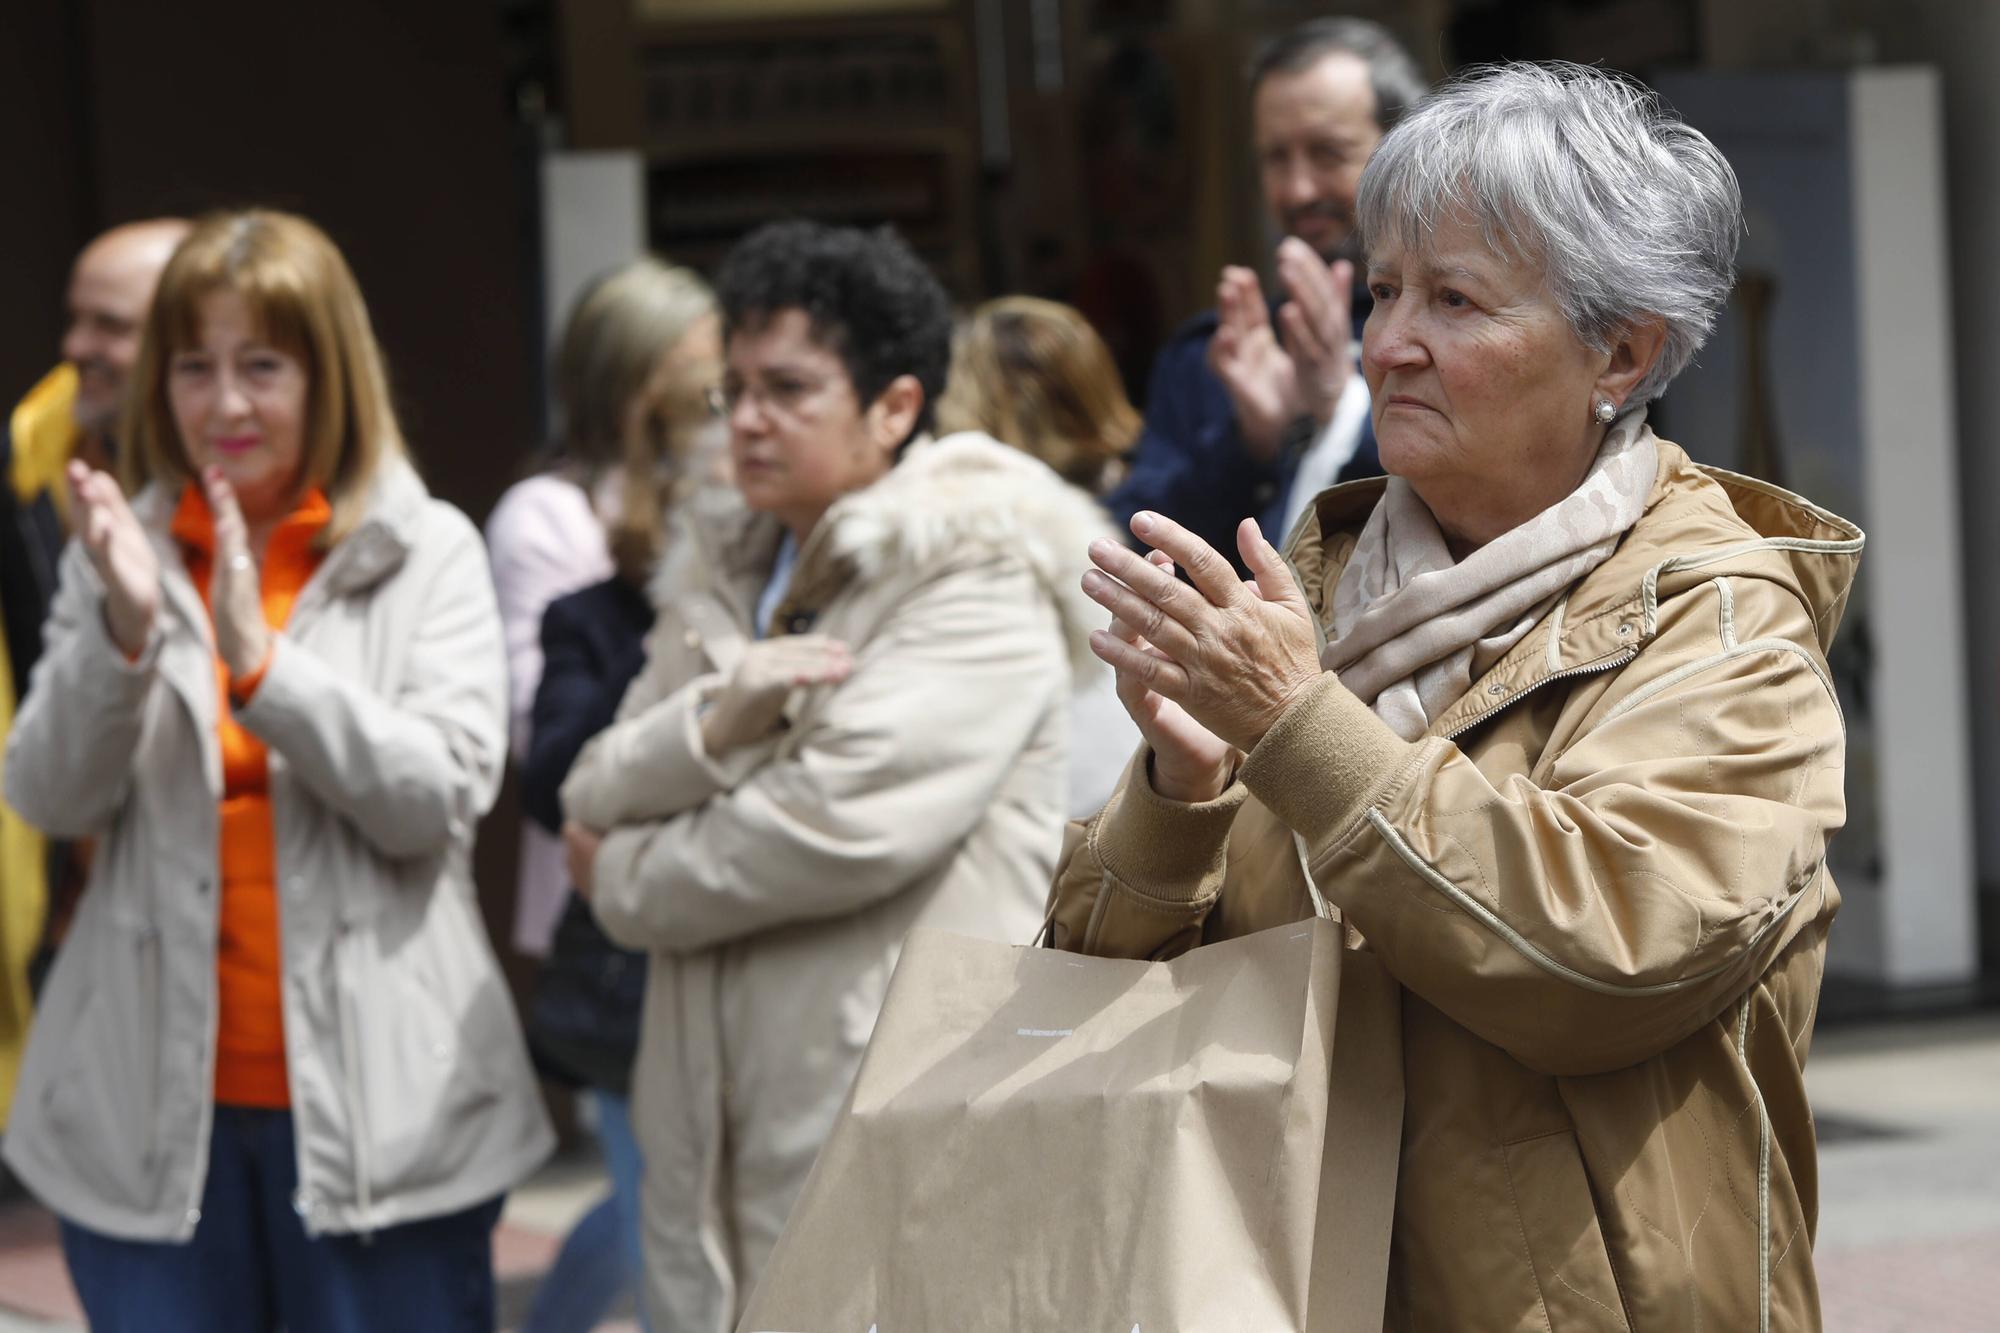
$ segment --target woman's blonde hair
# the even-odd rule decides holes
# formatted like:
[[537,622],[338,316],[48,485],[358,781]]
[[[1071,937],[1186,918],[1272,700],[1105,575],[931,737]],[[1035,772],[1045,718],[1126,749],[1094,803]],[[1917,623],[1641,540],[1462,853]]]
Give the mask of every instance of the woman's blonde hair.
[[937,410],[940,432],[979,429],[1040,459],[1071,483],[1097,494],[1105,488],[1113,464],[1131,448],[1141,429],[1141,417],[1128,400],[1108,349],[1083,314],[1065,304],[1015,295],[979,305],[956,337],[948,384]]
[[152,482],[178,487],[196,472],[175,423],[169,395],[168,370],[175,355],[200,345],[203,304],[216,291],[230,291],[243,298],[259,338],[303,363],[308,381],[300,487],[320,486],[327,495],[332,517],[320,540],[328,547],[352,531],[361,519],[371,483],[386,460],[406,458],[407,450],[393,409],[386,370],[358,286],[337,247],[317,226],[301,217],[277,211],[256,209],[211,214],[198,220],[163,270],[145,325],[125,418],[120,465],[128,492]]
[[704,319],[715,315],[715,300],[708,286],[693,271],[646,256],[602,275],[579,297],[567,320],[555,359],[553,379],[558,418],[554,463],[575,467],[588,487],[612,471],[620,474],[620,513],[610,522],[607,538],[621,575],[642,580],[657,558],[664,535],[665,514],[685,476],[697,432],[712,416],[708,395],[720,376],[720,364],[681,356],[660,376],[661,361]]

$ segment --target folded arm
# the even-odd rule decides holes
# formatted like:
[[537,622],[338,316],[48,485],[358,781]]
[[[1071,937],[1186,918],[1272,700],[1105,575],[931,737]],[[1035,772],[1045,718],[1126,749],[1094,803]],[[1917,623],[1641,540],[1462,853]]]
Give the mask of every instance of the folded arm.
[[693,951],[787,923],[845,915],[906,889],[952,854],[977,823],[1051,708],[1066,707],[1069,674],[1051,606],[1027,573],[1012,562],[981,560],[940,574],[910,592],[857,653],[853,671],[784,751],[737,777],[700,752],[700,730],[690,712],[704,684],[697,681],[665,703],[677,709],[651,738],[665,748],[650,761],[683,782],[705,773],[709,794],[672,817],[621,825],[608,832],[595,863],[593,903],[608,933],[627,946]]

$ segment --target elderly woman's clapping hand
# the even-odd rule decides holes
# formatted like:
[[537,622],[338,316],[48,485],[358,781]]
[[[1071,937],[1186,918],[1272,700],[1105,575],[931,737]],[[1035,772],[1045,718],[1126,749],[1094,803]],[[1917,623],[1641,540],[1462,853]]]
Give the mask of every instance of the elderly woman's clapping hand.
[[[1321,675],[1312,614],[1288,568],[1251,519],[1238,528],[1239,550],[1254,579],[1240,582],[1223,556],[1173,521],[1147,511],[1133,517],[1132,532],[1156,548],[1147,559],[1106,540],[1092,543],[1089,554],[1097,568],[1083,575],[1084,592],[1114,615],[1112,628],[1092,635],[1093,652],[1117,671],[1120,696],[1154,752],[1154,789],[1167,798],[1191,802],[1212,799],[1228,785],[1237,755],[1253,747],[1306,687]],[[1192,587],[1173,575],[1175,563],[1187,571]]]

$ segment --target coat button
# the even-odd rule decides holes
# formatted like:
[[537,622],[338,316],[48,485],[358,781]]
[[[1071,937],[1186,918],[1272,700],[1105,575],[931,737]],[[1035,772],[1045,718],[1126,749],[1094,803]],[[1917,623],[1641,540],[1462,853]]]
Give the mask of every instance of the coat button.
[[1488,687],[1487,692],[1491,695],[1497,697],[1505,695],[1508,691],[1508,687],[1500,683],[1494,683]]
[[683,637],[686,648],[692,651],[699,650],[702,643],[702,635],[696,630],[691,628],[686,630]]
[[315,1206],[315,1202],[312,1195],[303,1189],[295,1190],[292,1199],[292,1206],[296,1215],[303,1219],[309,1215]]
[[189,1208],[185,1215],[185,1220],[189,1226],[198,1226],[201,1220],[202,1215],[199,1208]]
[[1616,633],[1621,637],[1629,637],[1634,631],[1633,623],[1629,622],[1621,622],[1617,627]]

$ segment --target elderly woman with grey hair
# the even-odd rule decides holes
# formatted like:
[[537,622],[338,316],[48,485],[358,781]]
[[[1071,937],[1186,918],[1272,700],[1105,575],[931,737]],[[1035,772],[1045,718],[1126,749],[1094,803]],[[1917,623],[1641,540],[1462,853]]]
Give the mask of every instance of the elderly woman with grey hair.
[[1776,487],[1696,465],[1647,427],[1647,408],[1696,352],[1728,296],[1741,221],[1736,178],[1712,145],[1627,81],[1576,65],[1505,65],[1463,77],[1391,131],[1362,180],[1359,215],[1374,300],[1362,354],[1387,478],[1320,494],[1281,557],[1247,521],[1237,535],[1252,581],[1239,584],[1222,556],[1158,513],[1133,517],[1150,558],[1098,542],[1085,588],[1114,618],[1094,639],[1146,741],[1104,812],[1072,838],[1051,903],[1057,945],[1104,956],[1157,957],[1308,916],[1311,879],[1401,985],[1406,1098],[1387,1320],[1395,1329],[1815,1328],[1816,1149],[1802,1076],[1836,892],[1824,858],[1843,816],[1844,727],[1824,658],[1862,547],[1854,526]]

